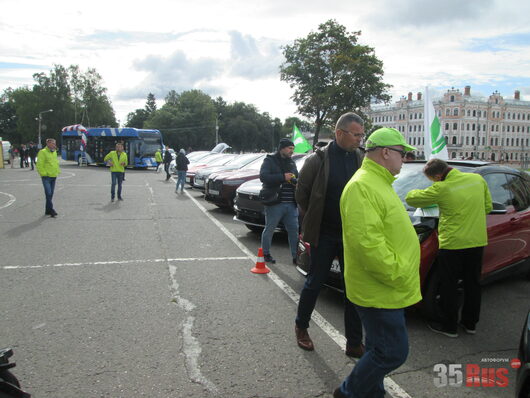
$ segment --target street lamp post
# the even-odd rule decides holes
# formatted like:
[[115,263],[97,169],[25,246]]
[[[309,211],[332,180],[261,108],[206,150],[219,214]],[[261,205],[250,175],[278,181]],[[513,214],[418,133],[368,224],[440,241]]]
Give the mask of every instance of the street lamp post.
[[53,109],[49,109],[41,112],[39,112],[38,117],[38,148],[40,149],[42,148],[41,135],[41,128],[42,114],[45,113],[49,112],[53,112]]

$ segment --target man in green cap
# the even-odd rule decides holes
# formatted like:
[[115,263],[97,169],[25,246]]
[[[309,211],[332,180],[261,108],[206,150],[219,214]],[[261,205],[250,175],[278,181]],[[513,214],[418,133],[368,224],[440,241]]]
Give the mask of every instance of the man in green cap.
[[391,185],[400,171],[406,152],[417,149],[407,144],[398,129],[381,128],[371,134],[366,143],[366,153],[361,167],[345,186],[340,202],[343,232],[346,295],[355,306],[365,329],[366,341],[366,351],[349,375],[333,393],[334,398],[353,397],[383,398],[385,394],[383,382],[385,376],[403,364],[408,356],[408,338],[405,320],[405,308],[421,301],[419,273],[420,253],[419,240],[404,206]]

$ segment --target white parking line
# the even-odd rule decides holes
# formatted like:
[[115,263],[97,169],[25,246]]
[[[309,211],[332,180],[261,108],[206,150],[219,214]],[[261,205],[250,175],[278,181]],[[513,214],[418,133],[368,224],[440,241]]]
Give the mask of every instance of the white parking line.
[[31,265],[13,265],[1,266],[0,269],[8,270],[17,269],[32,269],[45,268],[68,267],[100,265],[133,264],[165,262],[180,262],[203,261],[237,260],[247,260],[249,257],[202,257],[198,258],[175,258],[165,259],[161,258],[157,259],[145,259],[123,260],[110,261],[88,262],[66,263],[51,264]]
[[[312,319],[333,341],[337,343],[341,350],[345,350],[346,346],[346,338],[318,312],[319,311],[313,310]],[[185,190],[186,194],[209,219],[231,240],[255,263],[258,258],[253,254],[226,228],[216,219],[193,197]],[[299,300],[299,295],[290,286],[271,270],[267,275],[279,288],[297,304]],[[385,377],[384,384],[386,391],[392,398],[412,398],[408,393],[389,377]]]
[[7,207],[11,205],[16,201],[16,197],[8,193],[2,192],[0,192],[0,194],[1,194],[5,195],[9,197],[9,199],[7,203],[1,206],[0,205],[0,209],[6,208]]

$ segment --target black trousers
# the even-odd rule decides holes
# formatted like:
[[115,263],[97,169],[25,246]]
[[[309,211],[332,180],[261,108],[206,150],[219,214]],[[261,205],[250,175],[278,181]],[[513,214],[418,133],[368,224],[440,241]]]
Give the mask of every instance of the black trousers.
[[166,180],[169,180],[171,176],[169,172],[170,163],[164,163],[164,169],[166,173]]
[[441,286],[440,291],[441,305],[444,318],[442,320],[444,327],[448,330],[453,331],[457,331],[459,301],[457,290],[457,286],[459,279],[463,279],[464,297],[464,302],[461,317],[461,321],[467,328],[474,329],[479,320],[481,304],[481,287],[479,282],[482,268],[483,247],[454,250],[440,249],[438,256],[438,260],[441,274]]

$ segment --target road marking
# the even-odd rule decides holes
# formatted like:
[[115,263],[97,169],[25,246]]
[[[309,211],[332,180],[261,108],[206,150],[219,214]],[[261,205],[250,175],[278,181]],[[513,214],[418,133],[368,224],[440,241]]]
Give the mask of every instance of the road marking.
[[1,194],[5,195],[9,197],[9,199],[7,203],[1,206],[0,205],[0,209],[6,208],[7,207],[11,205],[16,201],[16,197],[8,193],[2,192],[0,192],[0,194]]
[[17,269],[31,269],[46,268],[69,267],[97,265],[133,264],[167,262],[180,262],[203,261],[241,260],[248,260],[248,257],[240,257],[234,256],[232,257],[210,257],[188,258],[173,258],[165,259],[161,258],[157,259],[142,259],[124,260],[108,261],[67,263],[32,265],[13,265],[1,266],[0,269],[8,270]]
[[[207,217],[231,240],[250,258],[254,264],[257,260],[257,256],[250,252],[247,247],[242,244],[233,234],[208,212],[204,206],[200,203],[185,190],[186,194]],[[317,311],[315,309],[312,314],[312,319],[343,351],[346,347],[346,338]],[[299,294],[294,291],[290,286],[271,270],[267,275],[294,303],[298,305],[299,299]],[[386,391],[392,398],[412,398],[408,393],[389,377],[385,377],[384,384]],[[356,364],[358,362],[354,360]]]

